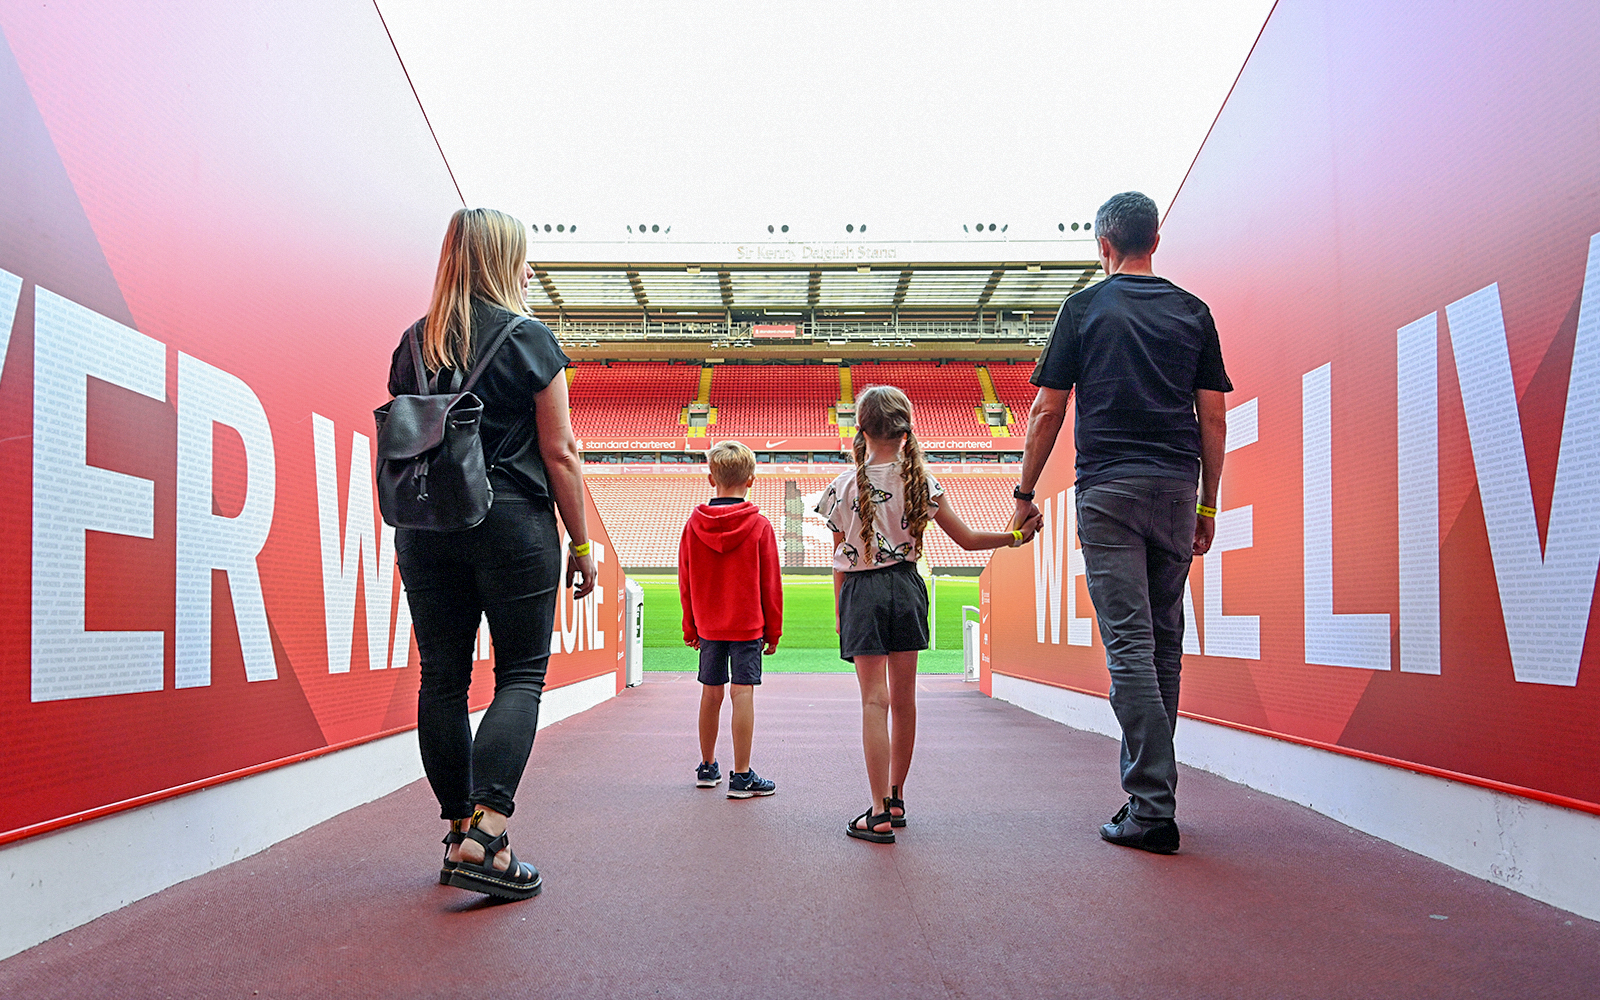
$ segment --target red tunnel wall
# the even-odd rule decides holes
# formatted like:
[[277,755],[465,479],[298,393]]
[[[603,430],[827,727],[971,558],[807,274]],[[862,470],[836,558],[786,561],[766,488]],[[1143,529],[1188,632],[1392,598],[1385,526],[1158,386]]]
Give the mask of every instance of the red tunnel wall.
[[[351,533],[350,460],[372,434],[372,408],[383,401],[388,357],[402,329],[424,310],[445,222],[460,201],[371,4],[307,2],[238,9],[210,4],[0,5],[0,335],[10,333],[0,377],[0,453],[11,472],[0,485],[0,756],[7,762],[0,840],[413,725],[417,670],[399,613],[403,596],[370,543],[383,537],[380,521]],[[602,564],[602,596],[576,628],[569,599],[562,609],[573,651],[552,658],[551,687],[618,671],[620,572],[614,557]],[[266,533],[248,574],[207,570],[230,562],[221,543],[179,541],[180,513],[224,535],[252,502]],[[197,469],[210,468],[212,521],[183,504]],[[250,575],[258,579],[264,618],[241,612]],[[190,635],[188,668],[179,668],[178,633]],[[184,393],[179,371],[211,373]],[[209,606],[210,629],[181,625]],[[370,471],[357,470],[357,494],[370,490]],[[252,668],[244,652],[247,636],[258,641]],[[257,412],[267,429],[239,430]],[[483,670],[472,703],[488,699]],[[182,425],[201,428],[182,445]]]
[[[1184,712],[1600,811],[1600,655],[1593,603],[1600,534],[1600,240],[1600,8],[1584,3],[1549,4],[1511,17],[1495,5],[1279,2],[1165,220],[1155,268],[1211,304],[1232,380],[1230,435],[1243,434],[1253,404],[1258,436],[1227,454],[1220,501],[1236,547],[1194,564],[1189,632],[1204,651],[1185,656]],[[990,654],[995,672],[1102,694],[1108,679],[1081,572],[1052,587],[1051,553],[1036,543],[990,563]],[[1039,493],[1071,503],[1070,417]],[[1072,645],[1071,595],[1091,645]],[[1430,585],[1437,590],[1436,652],[1430,646]],[[1050,634],[1063,590],[1059,642]],[[1071,528],[1059,505],[1053,527]]]

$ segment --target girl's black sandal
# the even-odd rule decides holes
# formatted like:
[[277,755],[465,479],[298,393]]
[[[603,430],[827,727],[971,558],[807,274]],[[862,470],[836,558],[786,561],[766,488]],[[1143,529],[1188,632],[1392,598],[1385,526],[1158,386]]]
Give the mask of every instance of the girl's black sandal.
[[485,856],[481,864],[464,860],[457,862],[449,877],[448,885],[509,900],[524,900],[538,894],[542,888],[542,877],[535,867],[517,859],[513,851],[508,869],[502,871],[494,867],[493,860],[500,851],[508,849],[508,835],[504,832],[492,838],[476,826],[477,817],[474,817],[474,824],[465,831],[465,836],[484,846]]
[[[896,838],[892,830],[892,818],[888,810],[888,800],[884,799],[885,807],[883,812],[874,815],[870,809],[851,820],[846,829],[847,835],[853,838],[884,844],[894,843]],[[891,832],[881,833],[874,828],[885,823],[891,823]],[[856,825],[864,822],[864,827]]]
[[450,831],[442,841],[446,848],[445,857],[442,863],[439,879],[439,885],[450,885],[450,875],[457,866],[457,862],[449,860],[449,848],[461,843],[466,839],[465,830],[469,821],[465,819],[451,820]]
[[[896,785],[891,785],[891,794],[885,801],[885,811],[891,813],[891,828],[902,828],[906,827],[905,804],[900,795],[900,787]],[[900,809],[900,815],[892,815],[894,809]]]

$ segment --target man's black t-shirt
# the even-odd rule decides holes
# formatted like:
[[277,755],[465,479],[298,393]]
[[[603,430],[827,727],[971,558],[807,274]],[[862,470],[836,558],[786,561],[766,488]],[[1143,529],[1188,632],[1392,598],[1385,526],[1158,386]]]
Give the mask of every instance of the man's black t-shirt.
[[1077,488],[1131,476],[1157,476],[1197,482],[1200,470],[1200,435],[1194,404],[1195,389],[1231,391],[1214,323],[1206,303],[1163,278],[1119,273],[1070,297],[1062,305],[1053,330],[1030,381],[1035,385],[1060,390],[1076,389],[1075,437]]
[[[522,317],[497,351],[472,391],[484,404],[479,436],[486,460],[492,459],[498,471],[490,477],[498,496],[507,490],[535,500],[550,500],[548,477],[541,457],[534,411],[534,397],[563,372],[569,361],[547,326],[535,319]],[[508,310],[480,299],[473,300],[473,344],[475,350],[493,340],[513,314]],[[388,387],[391,395],[418,393],[411,351],[406,341],[408,330],[393,353]],[[440,384],[448,387],[451,376],[446,370]],[[463,380],[471,368],[470,363],[462,374]]]

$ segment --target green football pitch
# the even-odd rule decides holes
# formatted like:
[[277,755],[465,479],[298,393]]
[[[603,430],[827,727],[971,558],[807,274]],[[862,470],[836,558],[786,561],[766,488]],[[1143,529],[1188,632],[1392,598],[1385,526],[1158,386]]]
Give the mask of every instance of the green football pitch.
[[[784,575],[784,631],[777,653],[764,659],[763,670],[782,672],[853,672],[852,664],[839,659],[837,635],[834,629],[832,575]],[[676,578],[669,575],[632,575],[644,590],[644,666],[646,670],[695,671],[698,653],[683,644],[682,617]],[[919,672],[961,673],[962,665],[960,616],[962,605],[978,605],[977,577],[937,577],[935,584],[937,609],[935,638],[937,647],[919,655]]]

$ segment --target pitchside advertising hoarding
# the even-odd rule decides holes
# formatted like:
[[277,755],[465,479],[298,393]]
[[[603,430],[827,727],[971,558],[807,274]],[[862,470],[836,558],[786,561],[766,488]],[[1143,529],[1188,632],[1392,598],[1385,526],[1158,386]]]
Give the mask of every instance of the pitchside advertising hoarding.
[[[196,4],[149,8],[0,7],[0,456],[11,473],[0,481],[0,754],[6,764],[0,842],[414,726],[418,671],[405,598],[394,564],[394,532],[378,519],[372,490],[372,408],[384,401],[388,358],[402,331],[424,309],[445,222],[459,202],[372,9],[311,4],[234,11]],[[601,577],[593,596],[575,604],[566,590],[559,601],[548,687],[611,674],[620,686],[622,574],[592,502],[587,506]],[[469,694],[472,706],[486,705],[493,683],[485,664]],[[475,655],[491,656],[483,634]]]
[[[1164,223],[1156,269],[1210,302],[1234,383],[1215,543],[1189,577],[1182,708],[1188,714],[1600,812],[1600,654],[1594,596],[1600,556],[1600,159],[1600,8],[1555,4],[1528,18],[1503,19],[1486,10],[1399,5],[1351,8],[1284,1],[1277,8]],[[986,576],[993,671],[1103,695],[1108,682],[1076,537],[1070,418],[1037,492],[1046,527],[1028,548],[997,553]]]

